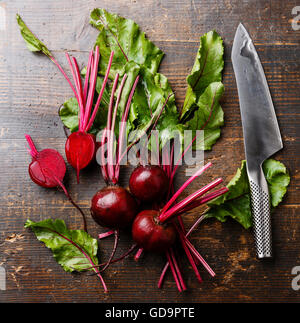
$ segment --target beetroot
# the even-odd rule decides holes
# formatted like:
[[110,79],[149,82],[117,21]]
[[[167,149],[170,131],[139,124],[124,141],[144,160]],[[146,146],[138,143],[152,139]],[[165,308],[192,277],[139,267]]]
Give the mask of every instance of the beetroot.
[[133,195],[141,201],[146,202],[152,202],[161,200],[165,195],[168,189],[169,182],[166,174],[163,169],[159,166],[155,165],[145,165],[147,166],[140,165],[133,171],[130,177],[129,184],[130,190]]
[[68,60],[75,84],[75,88],[73,87],[71,82],[61,68],[59,67],[65,77],[70,85],[76,97],[79,108],[79,112],[78,131],[71,134],[66,141],[65,149],[67,160],[77,171],[77,182],[79,182],[79,174],[80,170],[88,166],[95,156],[96,146],[95,136],[88,133],[93,123],[100,105],[102,97],[108,78],[114,53],[112,51],[111,54],[108,66],[98,98],[92,113],[92,108],[94,100],[94,96],[97,78],[99,59],[99,49],[96,45],[95,55],[91,50],[88,62],[84,86],[82,88],[80,73],[76,59],[72,56],[72,62],[68,54],[66,54],[67,60]]
[[137,211],[137,206],[136,202],[130,193],[125,189],[117,185],[115,186],[108,186],[97,192],[94,196],[92,200],[91,214],[93,218],[99,225],[110,228],[115,229],[123,229],[127,227],[133,220],[136,215]]
[[[135,257],[136,261],[143,250],[155,252],[165,252],[168,261],[162,272],[161,276],[159,280],[158,287],[160,288],[167,270],[170,267],[178,289],[180,291],[186,290],[186,286],[183,279],[179,265],[177,261],[173,246],[177,236],[191,265],[199,282],[203,282],[197,266],[200,262],[205,267],[212,276],[216,275],[213,271],[191,243],[188,239],[188,235],[195,228],[197,224],[192,227],[190,231],[186,234],[180,215],[221,195],[229,190],[225,187],[208,194],[203,197],[204,194],[218,185],[223,181],[220,177],[209,184],[199,189],[181,201],[176,203],[177,199],[186,187],[190,185],[198,176],[211,166],[210,162],[200,169],[181,186],[178,191],[174,194],[160,211],[152,210],[145,210],[139,213],[135,219],[132,226],[132,237],[139,247],[138,251]],[[172,175],[171,169],[166,174]],[[178,221],[174,220],[175,216]],[[200,221],[195,222],[200,224]]]
[[45,149],[38,152],[30,136],[26,134],[25,137],[29,145],[30,149],[28,151],[32,157],[32,161],[29,165],[28,171],[31,178],[33,182],[40,186],[47,188],[61,187],[69,200],[79,211],[83,217],[84,230],[87,231],[86,219],[84,214],[80,207],[75,203],[67,191],[63,183],[63,181],[66,171],[66,167],[65,162],[63,158],[57,150],[51,149]]
[[141,247],[146,251],[159,252],[164,252],[168,250],[174,243],[176,238],[176,232],[175,228],[172,224],[168,223],[164,224],[160,223],[159,218],[159,212],[152,210],[144,210],[138,214],[134,221],[132,228],[132,236],[134,241]]
[[[119,230],[130,226],[137,213],[137,203],[131,194],[126,190],[118,185],[121,156],[123,139],[126,131],[125,125],[127,120],[130,106],[133,95],[139,79],[139,77],[137,77],[133,85],[124,111],[122,115],[121,122],[122,122],[118,140],[116,144],[116,152],[114,149],[114,144],[113,139],[118,107],[127,75],[124,75],[120,85],[118,94],[113,112],[114,95],[118,82],[119,76],[117,73],[113,85],[108,110],[107,125],[103,133],[100,150],[101,154],[101,169],[103,177],[107,184],[107,187],[105,187],[96,193],[92,199],[91,208],[91,214],[94,220],[99,224],[110,229]],[[105,150],[104,152],[105,142],[107,145],[107,164],[105,160]]]
[[[95,194],[92,199],[91,206],[91,214],[96,223],[114,230],[115,236],[115,240],[113,249],[109,259],[105,266],[105,270],[113,261],[113,258],[116,251],[119,237],[119,230],[130,226],[137,213],[137,203],[131,194],[126,190],[118,185],[120,166],[123,151],[122,146],[126,131],[126,124],[133,95],[139,80],[139,76],[136,78],[129,94],[125,108],[121,115],[121,124],[118,141],[114,144],[114,132],[119,104],[124,86],[128,75],[125,73],[120,84],[115,106],[113,111],[114,97],[118,83],[119,75],[117,72],[113,83],[108,110],[106,127],[103,132],[99,149],[101,154],[101,169],[103,177],[107,185]],[[107,163],[105,155],[105,146],[107,146]],[[111,231],[107,234],[110,235]]]
[[93,158],[94,158],[96,146],[95,143],[95,137],[87,132],[78,131],[73,133],[68,137],[66,142],[65,147],[66,156],[68,161],[77,171],[77,181],[79,176],[79,171],[89,165]]

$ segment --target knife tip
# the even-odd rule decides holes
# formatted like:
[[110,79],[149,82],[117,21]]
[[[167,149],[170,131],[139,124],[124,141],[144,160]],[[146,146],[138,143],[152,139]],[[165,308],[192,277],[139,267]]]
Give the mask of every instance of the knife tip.
[[247,33],[247,31],[245,27],[242,22],[240,22],[237,29],[240,29]]

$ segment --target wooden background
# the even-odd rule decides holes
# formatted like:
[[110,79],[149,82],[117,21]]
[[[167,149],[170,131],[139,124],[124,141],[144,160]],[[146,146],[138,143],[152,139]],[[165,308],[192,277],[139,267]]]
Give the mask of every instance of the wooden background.
[[[177,0],[156,1],[152,0],[103,0],[99,1],[87,0],[9,0],[1,1],[0,48],[0,221],[0,262],[7,270],[7,291],[0,291],[1,302],[219,302],[287,302],[300,300],[300,292],[291,290],[292,268],[300,263],[299,182],[299,115],[300,97],[299,42],[300,31],[294,31],[291,26],[292,17],[291,10],[300,2],[295,0],[203,0],[199,1]],[[222,104],[225,114],[225,125],[222,131],[222,137],[209,153],[204,154],[206,161],[213,161],[214,167],[207,174],[192,185],[190,192],[213,177],[222,176],[228,182],[244,157],[241,124],[236,86],[230,59],[231,48],[236,27],[240,21],[244,23],[253,39],[265,70],[273,98],[285,148],[275,156],[286,164],[291,174],[291,184],[286,198],[273,215],[275,260],[270,262],[259,262],[255,257],[252,234],[233,221],[222,224],[214,220],[207,221],[193,234],[192,241],[218,274],[214,280],[202,269],[204,283],[199,286],[187,262],[183,273],[190,290],[184,293],[179,293],[169,272],[163,290],[158,290],[156,286],[165,259],[160,256],[147,254],[136,264],[131,257],[111,267],[104,276],[110,290],[109,294],[105,295],[97,278],[86,274],[67,274],[56,263],[51,254],[34,236],[32,232],[22,229],[27,217],[37,221],[50,217],[64,219],[71,228],[78,228],[81,224],[81,217],[65,198],[61,191],[43,189],[32,183],[26,170],[30,159],[25,148],[24,133],[30,133],[39,148],[57,148],[63,155],[65,138],[57,112],[58,108],[71,94],[71,90],[56,68],[46,57],[33,54],[26,49],[15,20],[15,13],[20,13],[24,19],[55,54],[65,67],[64,51],[68,50],[77,57],[81,64],[85,63],[97,33],[88,23],[90,10],[100,6],[135,20],[151,40],[166,53],[160,69],[169,79],[175,92],[178,106],[183,103],[186,86],[185,78],[192,67],[201,35],[214,28],[219,32],[225,42],[225,59],[224,82],[226,89]],[[88,214],[90,197],[104,185],[97,166],[82,172],[80,185],[75,184],[75,171],[69,168],[66,183],[70,192]],[[113,239],[107,238],[100,246],[102,260],[108,258]],[[119,253],[131,245],[129,234],[122,234]],[[94,236],[104,229],[97,227],[89,215],[88,222],[91,232]],[[190,224],[200,214],[196,211],[187,215],[186,224]],[[127,186],[129,169],[123,169],[122,184]],[[177,179],[179,184],[185,178],[182,170]]]

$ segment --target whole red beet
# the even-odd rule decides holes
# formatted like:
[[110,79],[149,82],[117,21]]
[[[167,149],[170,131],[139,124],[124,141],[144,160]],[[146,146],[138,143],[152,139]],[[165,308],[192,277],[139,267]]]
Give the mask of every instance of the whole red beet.
[[168,179],[166,174],[162,168],[158,166],[154,165],[149,165],[143,166],[141,165],[134,169],[132,173],[129,181],[129,185],[131,193],[137,198],[141,201],[146,202],[156,202],[162,199],[166,193],[168,188]]
[[100,225],[112,229],[123,229],[129,226],[132,222],[137,213],[137,205],[135,200],[133,196],[125,189],[117,185],[113,186],[109,186],[105,187],[96,193],[92,199],[91,212],[92,218]]
[[138,214],[133,223],[132,230],[132,236],[134,241],[142,248],[147,251],[158,252],[163,252],[167,250],[174,244],[176,237],[176,231],[173,225],[169,223],[161,224],[158,219],[159,212],[154,210],[144,210]]

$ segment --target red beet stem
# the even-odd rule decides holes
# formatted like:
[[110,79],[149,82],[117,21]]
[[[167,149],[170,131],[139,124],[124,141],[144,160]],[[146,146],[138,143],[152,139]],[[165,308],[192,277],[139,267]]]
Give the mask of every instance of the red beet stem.
[[119,230],[115,230],[114,234],[115,236],[114,244],[113,249],[111,253],[110,257],[106,264],[101,270],[101,272],[106,270],[110,265],[112,262],[114,256],[116,252],[117,247],[119,238]]
[[108,137],[107,140],[107,167],[108,177],[111,182],[114,176],[114,171],[113,152],[114,154],[113,145],[114,129],[110,128],[112,127],[112,117],[113,111],[114,95],[117,87],[119,76],[118,72],[115,77],[111,93],[107,117],[107,127],[106,125]]
[[[123,254],[119,257],[111,261],[111,264],[118,262],[126,258],[127,257],[136,249],[137,245],[138,244],[134,244]],[[107,262],[96,265],[95,265],[85,268],[85,270],[89,270],[90,269],[102,267],[106,265],[107,263]],[[89,263],[84,263],[87,265],[89,265]],[[99,271],[102,272],[102,270]],[[96,274],[91,274],[94,275]]]
[[[79,106],[79,110],[80,108],[78,119],[79,117],[79,129],[80,131],[84,130],[82,128],[83,118],[85,111],[85,103],[83,98],[83,94],[81,77],[77,61],[75,57],[72,57],[73,65],[74,63],[75,73],[75,77],[77,85],[77,90],[80,101]],[[80,107],[81,104],[81,109]]]
[[134,260],[137,261],[138,261],[141,256],[143,252],[143,248],[139,248],[134,257]]
[[91,66],[93,63],[93,50],[91,50],[89,56],[87,67],[85,79],[83,93],[83,97],[84,103],[86,106],[87,92],[88,92],[89,78],[90,74]]
[[99,52],[99,48],[100,47],[96,46],[93,64],[91,68],[90,83],[85,111],[83,126],[83,129],[86,129],[90,115],[93,103],[94,94],[96,85],[98,69],[98,65],[100,56]]
[[179,215],[180,215],[197,207],[201,205],[205,204],[211,200],[215,199],[215,198],[224,194],[228,192],[228,188],[227,187],[223,187],[199,199],[197,199],[182,209],[176,214]]
[[103,131],[102,137],[101,140],[101,170],[103,178],[108,185],[109,178],[108,175],[106,162],[105,157],[105,145],[107,137],[106,132],[107,134],[107,130],[106,127]]
[[[157,124],[163,112],[164,111],[168,101],[172,94],[173,93],[170,93],[164,103],[162,108],[159,113],[159,114],[154,123],[152,127],[152,130],[155,130]],[[151,134],[152,133],[149,133],[148,138],[149,140],[149,138]]]
[[184,238],[186,242],[187,245],[191,251],[195,256],[202,264],[212,277],[214,277],[216,274],[214,272],[204,259],[199,253],[196,249],[187,238],[185,235]]
[[172,172],[171,177],[171,181],[173,181],[174,177],[179,166],[179,164],[187,152],[191,147],[194,141],[196,140],[197,136],[195,136],[192,140],[191,142],[184,151],[181,156],[177,161],[175,164],[175,166]]
[[79,116],[78,114],[79,121],[79,125],[78,126],[80,132],[82,130],[82,126],[80,120],[80,116],[83,115],[84,111],[83,103],[82,98],[82,92],[80,86],[80,76],[76,75],[75,70],[70,58],[69,54],[66,52],[65,54],[73,77],[74,83],[75,81],[75,86],[77,94],[77,98],[79,109]]
[[181,286],[183,291],[185,291],[187,289],[183,278],[178,264],[175,256],[174,250],[171,247],[170,249],[170,256],[173,262],[174,266],[176,272]]
[[162,288],[163,283],[165,275],[170,265],[168,261],[167,262],[164,267],[162,271],[161,275],[158,282],[158,288]]
[[53,56],[50,57],[50,58],[52,61],[57,67],[65,78],[69,84],[75,96],[79,103],[79,99],[76,91],[72,83],[69,78],[66,74],[62,68]]
[[[108,148],[112,159],[113,147],[114,142],[113,140],[113,136],[115,128],[117,113],[118,108],[125,82],[127,78],[127,74],[125,73],[123,77],[120,85],[118,94],[114,109],[114,113],[113,114],[111,128],[112,132],[110,137],[109,148]],[[115,176],[115,169],[114,164],[115,166],[115,161],[111,159],[112,160],[109,160],[108,172],[111,180],[115,185],[117,182],[117,180]],[[116,155],[117,155],[116,158],[117,158],[119,152],[117,148]]]
[[167,211],[164,213],[160,214],[159,219],[162,223],[166,221],[176,214],[182,209],[186,207],[196,199],[204,194],[218,185],[223,182],[223,178],[219,178],[210,183],[211,184],[206,185],[192,194],[191,194],[183,200],[172,207]]
[[65,194],[73,206],[81,213],[83,221],[84,229],[84,231],[88,232],[87,231],[87,224],[85,215],[81,208],[76,204],[72,198],[63,184],[58,178],[54,176],[59,185],[63,190]]
[[200,283],[202,283],[202,279],[199,272],[193,257],[190,251],[185,242],[184,235],[184,234],[180,228],[176,225],[177,233],[178,231],[179,235],[180,241],[188,259],[192,267],[199,282]]
[[[168,261],[167,261],[161,273],[158,283],[158,288],[162,288],[163,283],[165,276],[166,273],[170,265]],[[196,228],[206,217],[206,215],[204,214],[197,219],[197,220],[191,227],[185,235],[187,238]],[[196,262],[199,262],[197,258],[194,259],[196,259],[195,263],[196,265]],[[180,216],[179,218],[181,218]],[[182,228],[181,229],[182,231]],[[186,244],[185,245],[186,247]]]
[[30,149],[27,148],[28,151],[33,158],[37,158],[38,154],[38,152],[36,148],[30,135],[26,134],[25,133],[25,137],[27,141],[30,148]]
[[[108,78],[110,71],[114,54],[113,50],[110,55],[110,57],[105,75],[100,92],[97,99],[94,109],[89,122],[85,129],[86,132],[90,129],[95,119],[97,112],[99,108],[104,91],[108,80]],[[96,76],[95,84],[96,84],[97,78]]]
[[166,254],[168,261],[168,262],[170,265],[171,270],[177,287],[180,293],[181,291],[182,293],[182,288],[181,286],[175,270],[174,265],[172,261],[171,257],[168,251],[167,250]]
[[167,203],[164,207],[161,212],[161,215],[163,215],[171,206],[176,200],[181,193],[182,193],[184,189],[188,186],[199,176],[207,169],[213,165],[210,162],[208,163],[197,171],[194,175],[189,178],[178,190]]
[[[126,122],[128,117],[129,110],[134,93],[139,80],[139,76],[137,76],[133,85],[127,101],[127,104],[122,116],[121,123],[120,132],[118,142],[118,148],[119,152],[118,156],[122,156],[121,155],[120,153],[123,151],[122,146],[125,135],[126,126]],[[120,157],[118,157],[118,160],[115,169],[115,178],[118,182],[119,177],[120,167]]]
[[115,230],[112,230],[105,232],[98,235],[99,240],[100,239],[103,239],[112,235],[113,233],[114,235]]

